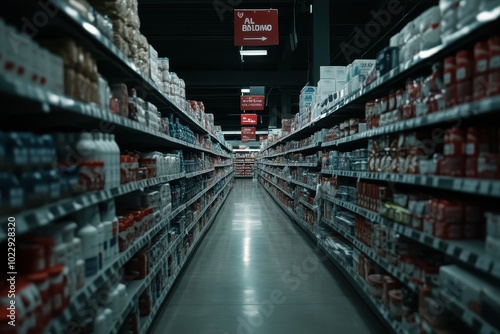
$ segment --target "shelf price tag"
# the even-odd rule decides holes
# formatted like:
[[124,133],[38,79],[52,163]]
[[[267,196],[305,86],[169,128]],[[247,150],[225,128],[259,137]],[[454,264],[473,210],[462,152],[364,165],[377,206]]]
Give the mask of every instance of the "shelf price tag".
[[464,189],[469,192],[476,192],[477,189],[479,185],[479,181],[477,180],[465,180],[464,183]]

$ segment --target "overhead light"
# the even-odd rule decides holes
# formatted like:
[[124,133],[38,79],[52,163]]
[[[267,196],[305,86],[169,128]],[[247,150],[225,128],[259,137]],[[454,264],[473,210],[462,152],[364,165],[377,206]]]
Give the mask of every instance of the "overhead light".
[[267,55],[267,50],[240,50],[240,55],[243,56],[254,56]]
[[242,88],[241,91],[241,93],[250,93],[250,89],[248,88]]

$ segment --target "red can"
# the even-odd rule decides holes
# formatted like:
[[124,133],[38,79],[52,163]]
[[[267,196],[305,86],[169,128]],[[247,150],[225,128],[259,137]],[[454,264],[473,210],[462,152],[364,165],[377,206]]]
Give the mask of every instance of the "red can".
[[489,61],[488,94],[492,96],[500,94],[500,36],[496,36],[488,39]]
[[456,105],[456,60],[453,56],[445,59],[443,77],[444,84],[445,90],[445,101],[446,109]]
[[484,98],[488,95],[488,69],[489,57],[488,44],[483,41],[476,43],[474,50],[474,55],[475,67],[473,83],[473,91],[474,99],[477,100]]
[[456,58],[456,79],[457,85],[456,94],[457,104],[469,103],[472,99],[472,83],[474,68],[474,60],[472,52],[469,50],[463,50],[458,52]]

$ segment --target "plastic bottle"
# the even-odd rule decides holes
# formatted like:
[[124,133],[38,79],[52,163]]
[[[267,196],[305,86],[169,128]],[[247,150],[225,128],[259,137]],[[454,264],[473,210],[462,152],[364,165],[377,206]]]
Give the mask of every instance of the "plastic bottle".
[[120,149],[115,139],[115,135],[113,134],[109,134],[110,143],[112,148],[113,156],[115,167],[115,187],[118,187],[120,184]]
[[78,137],[75,147],[78,153],[79,157],[82,161],[96,161],[96,154],[97,156],[96,148],[96,144],[91,133],[83,132]]
[[112,287],[110,295],[110,307],[113,311],[113,315],[117,316],[122,307],[121,301],[119,293],[120,291],[118,287],[118,285]]
[[113,316],[113,312],[111,309],[107,308],[105,308],[103,312],[104,315],[106,320],[106,332],[104,333],[109,333],[113,327],[115,318]]
[[82,243],[82,258],[85,262],[85,277],[90,277],[98,273],[99,263],[98,229],[94,226],[100,223],[95,221],[96,215],[96,207],[93,206],[79,211],[76,217],[79,227],[77,234]]
[[107,248],[107,251],[105,251],[105,257],[108,264],[114,261],[118,255],[119,251],[118,246],[118,240],[117,240],[119,231],[118,220],[116,216],[116,209],[114,200],[110,200],[100,204],[101,219],[104,226],[105,248]]
[[107,323],[105,315],[102,309],[97,312],[97,315],[94,321],[92,334],[104,334],[108,333],[107,330]]
[[101,270],[105,267],[107,263],[105,260],[105,251],[104,246],[105,240],[104,229],[104,225],[102,222],[98,223],[96,227],[97,229],[97,235],[99,254],[99,270]]

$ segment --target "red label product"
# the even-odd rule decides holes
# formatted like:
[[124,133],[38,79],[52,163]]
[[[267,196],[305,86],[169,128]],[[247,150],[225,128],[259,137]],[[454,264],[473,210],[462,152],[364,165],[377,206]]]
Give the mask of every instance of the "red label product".
[[449,57],[445,59],[443,79],[445,88],[445,103],[447,109],[455,105],[457,101],[456,100],[456,62],[455,57]]
[[472,100],[472,83],[474,64],[474,60],[472,52],[469,50],[463,50],[458,52],[456,58],[456,76],[457,88],[456,90],[457,94],[456,98],[457,100],[457,104],[461,104],[469,102]]
[[474,47],[474,55],[475,67],[473,83],[473,89],[474,99],[477,100],[484,98],[488,95],[488,69],[489,57],[488,44],[485,42],[478,42]]
[[500,36],[496,36],[488,39],[489,59],[489,64],[488,91],[488,95],[493,96],[500,94]]

